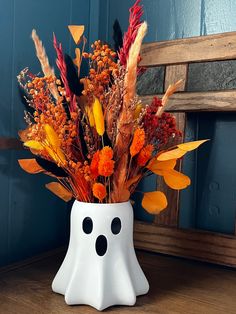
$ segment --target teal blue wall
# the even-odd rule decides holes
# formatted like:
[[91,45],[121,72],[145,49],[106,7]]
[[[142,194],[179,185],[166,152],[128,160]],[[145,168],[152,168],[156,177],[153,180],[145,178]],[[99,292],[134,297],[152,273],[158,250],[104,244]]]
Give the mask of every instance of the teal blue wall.
[[[93,16],[90,10],[90,2],[86,0],[39,0],[0,0],[0,38],[1,42],[0,57],[1,80],[0,87],[0,137],[5,136],[16,137],[19,129],[25,127],[23,116],[23,106],[18,98],[16,76],[24,67],[28,66],[32,72],[37,73],[41,70],[35,54],[34,47],[30,36],[32,28],[36,28],[39,35],[45,45],[50,60],[55,60],[55,54],[52,44],[52,33],[57,34],[58,40],[62,42],[65,52],[73,53],[73,43],[67,28],[67,24],[85,24],[88,41],[90,30],[92,37],[95,31],[89,28],[90,20]],[[60,246],[67,241],[68,236],[69,214],[66,204],[50,193],[43,185],[51,179],[43,176],[31,176],[19,168],[16,158],[24,158],[30,155],[27,151],[0,151],[0,258],[0,265],[10,263],[39,253]]]
[[[229,130],[236,124],[236,116],[226,115],[198,115],[194,114],[187,117],[187,125],[186,140],[193,140],[199,137],[211,137],[212,141],[199,151],[199,154],[193,153],[186,157],[184,164],[184,170],[192,179],[192,186],[181,193],[180,226],[187,228],[198,228],[229,233],[234,233],[236,211],[234,178],[236,174],[235,160],[236,150],[232,144],[236,139],[235,133]],[[205,35],[232,31],[236,31],[236,1],[232,0],[143,0],[144,12],[144,18],[148,23],[148,33],[145,39],[146,42]],[[100,0],[100,21],[99,35],[104,40],[112,43],[112,27],[114,20],[118,19],[122,29],[126,31],[128,24],[128,8],[135,2],[131,0]],[[155,188],[157,179],[153,176],[142,184],[142,188],[147,191]],[[136,207],[139,207],[137,217],[146,220],[152,221],[153,217],[142,211],[138,205],[141,196],[137,196]],[[228,155],[225,159],[226,167],[222,161],[224,155]],[[231,73],[234,82],[235,73]],[[200,173],[196,176],[196,170]],[[232,136],[229,138],[229,131]]]

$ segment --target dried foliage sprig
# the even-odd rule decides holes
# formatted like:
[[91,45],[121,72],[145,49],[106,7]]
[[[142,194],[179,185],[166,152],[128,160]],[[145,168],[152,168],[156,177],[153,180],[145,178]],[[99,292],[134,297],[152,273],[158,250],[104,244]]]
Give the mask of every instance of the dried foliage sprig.
[[[169,148],[172,139],[180,136],[174,116],[165,111],[167,103],[172,94],[180,87],[181,81],[170,86],[161,100],[155,96],[150,104],[143,104],[136,92],[136,84],[141,45],[147,30],[146,22],[141,23],[142,9],[138,0],[130,10],[130,24],[128,30],[123,39],[123,46],[118,55],[106,44],[98,40],[91,46],[91,53],[84,52],[85,39],[83,35],[84,27],[80,25],[72,25],[69,29],[77,46],[83,44],[82,52],[76,47],[76,58],[74,62],[80,72],[82,58],[88,59],[89,71],[87,76],[81,78],[75,75],[73,79],[80,81],[83,85],[82,96],[77,96],[72,92],[62,47],[57,41],[54,34],[53,44],[57,54],[56,62],[59,69],[61,79],[56,78],[54,72],[50,66],[42,43],[33,29],[32,36],[41,65],[44,76],[34,75],[26,69],[19,74],[18,79],[20,85],[27,97],[26,101],[33,110],[25,114],[27,128],[18,134],[25,145],[36,157],[31,159],[19,160],[20,167],[31,174],[42,173],[46,174],[58,180],[45,185],[49,190],[66,201],[72,198],[85,202],[100,202],[104,203],[128,201],[140,181],[152,173],[163,177],[166,184],[173,189],[183,189],[190,185],[190,178],[175,170],[177,160],[183,157],[187,152],[197,148],[205,140],[181,144]],[[167,206],[167,199],[162,191],[143,193],[142,205],[148,212],[157,214]]]

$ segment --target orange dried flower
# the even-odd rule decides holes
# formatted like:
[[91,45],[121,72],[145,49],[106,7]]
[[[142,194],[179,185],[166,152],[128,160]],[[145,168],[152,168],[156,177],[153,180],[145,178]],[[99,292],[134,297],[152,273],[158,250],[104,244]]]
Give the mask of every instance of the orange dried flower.
[[148,162],[152,155],[153,149],[154,151],[154,146],[151,144],[148,145],[143,148],[142,149],[139,153],[138,155],[137,162],[139,166],[145,166],[147,162]]
[[100,158],[111,159],[113,158],[113,151],[111,147],[107,146],[105,146],[100,152]]
[[92,192],[93,190],[93,195],[101,201],[105,198],[107,194],[106,189],[106,187],[101,183],[94,183],[93,185]]
[[138,128],[138,129],[135,130],[132,143],[130,147],[130,153],[132,157],[133,157],[138,154],[143,147],[145,142],[145,133],[143,129]]
[[99,158],[100,152],[98,151],[93,155],[92,160],[90,166],[90,172],[91,178],[96,179],[98,176],[99,175],[98,170],[99,159],[101,158]]
[[109,176],[113,173],[114,169],[114,161],[112,160],[113,156],[113,151],[111,147],[107,146],[106,146],[100,151],[99,158],[98,171],[99,175],[101,175],[107,177]]
[[114,168],[114,161],[110,159],[103,159],[103,158],[99,160],[98,171],[99,175],[107,177],[113,174]]

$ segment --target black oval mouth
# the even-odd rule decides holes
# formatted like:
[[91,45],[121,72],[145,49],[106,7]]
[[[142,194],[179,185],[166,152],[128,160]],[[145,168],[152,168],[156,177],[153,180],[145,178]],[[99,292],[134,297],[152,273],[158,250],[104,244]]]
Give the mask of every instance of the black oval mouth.
[[107,240],[105,236],[103,235],[99,235],[96,240],[95,246],[97,254],[100,256],[104,256],[107,250]]

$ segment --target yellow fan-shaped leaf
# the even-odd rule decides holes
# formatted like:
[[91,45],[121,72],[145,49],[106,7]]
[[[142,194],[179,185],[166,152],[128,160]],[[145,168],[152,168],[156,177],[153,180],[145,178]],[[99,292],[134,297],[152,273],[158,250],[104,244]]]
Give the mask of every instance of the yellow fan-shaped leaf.
[[99,102],[98,98],[95,97],[95,99],[93,105],[93,114],[95,122],[96,129],[98,134],[101,136],[104,134],[105,128],[104,121],[104,117],[101,103]]
[[147,211],[152,214],[157,214],[167,207],[168,201],[167,203],[167,199],[164,193],[159,191],[153,191],[155,192],[150,192],[144,193],[144,196],[142,202],[142,207]]
[[73,196],[71,192],[65,188],[60,183],[56,182],[52,182],[47,184],[46,183],[46,188],[50,190],[53,193],[62,199],[67,202],[70,200],[71,200],[72,196]]
[[175,170],[168,170],[170,171],[166,171],[164,175],[164,180],[167,185],[171,188],[177,190],[179,190],[187,188],[191,183],[191,181],[189,177]]
[[39,165],[35,159],[19,159],[18,162],[21,168],[27,172],[31,174],[36,174],[44,171],[44,169]]
[[76,45],[78,45],[80,42],[85,29],[84,25],[68,25],[69,30],[73,38]]
[[24,144],[24,146],[28,147],[35,150],[42,150],[44,149],[43,145],[39,142],[34,140],[28,140],[30,141],[26,141]]
[[60,147],[60,140],[57,134],[54,130],[49,124],[45,124],[44,127],[47,142],[54,147]]
[[185,151],[191,151],[197,148],[202,144],[207,141],[209,141],[209,139],[204,139],[206,140],[201,140],[189,142],[181,144],[176,145],[179,146],[177,147]]
[[165,161],[173,159],[178,159],[185,155],[188,152],[178,148],[175,149],[171,149],[173,150],[166,151],[157,156],[157,160],[160,161]]
[[155,158],[153,158],[146,167],[154,173],[158,175],[163,176],[166,170],[174,169],[174,168],[176,165],[176,159],[173,159],[164,161],[160,161]]

